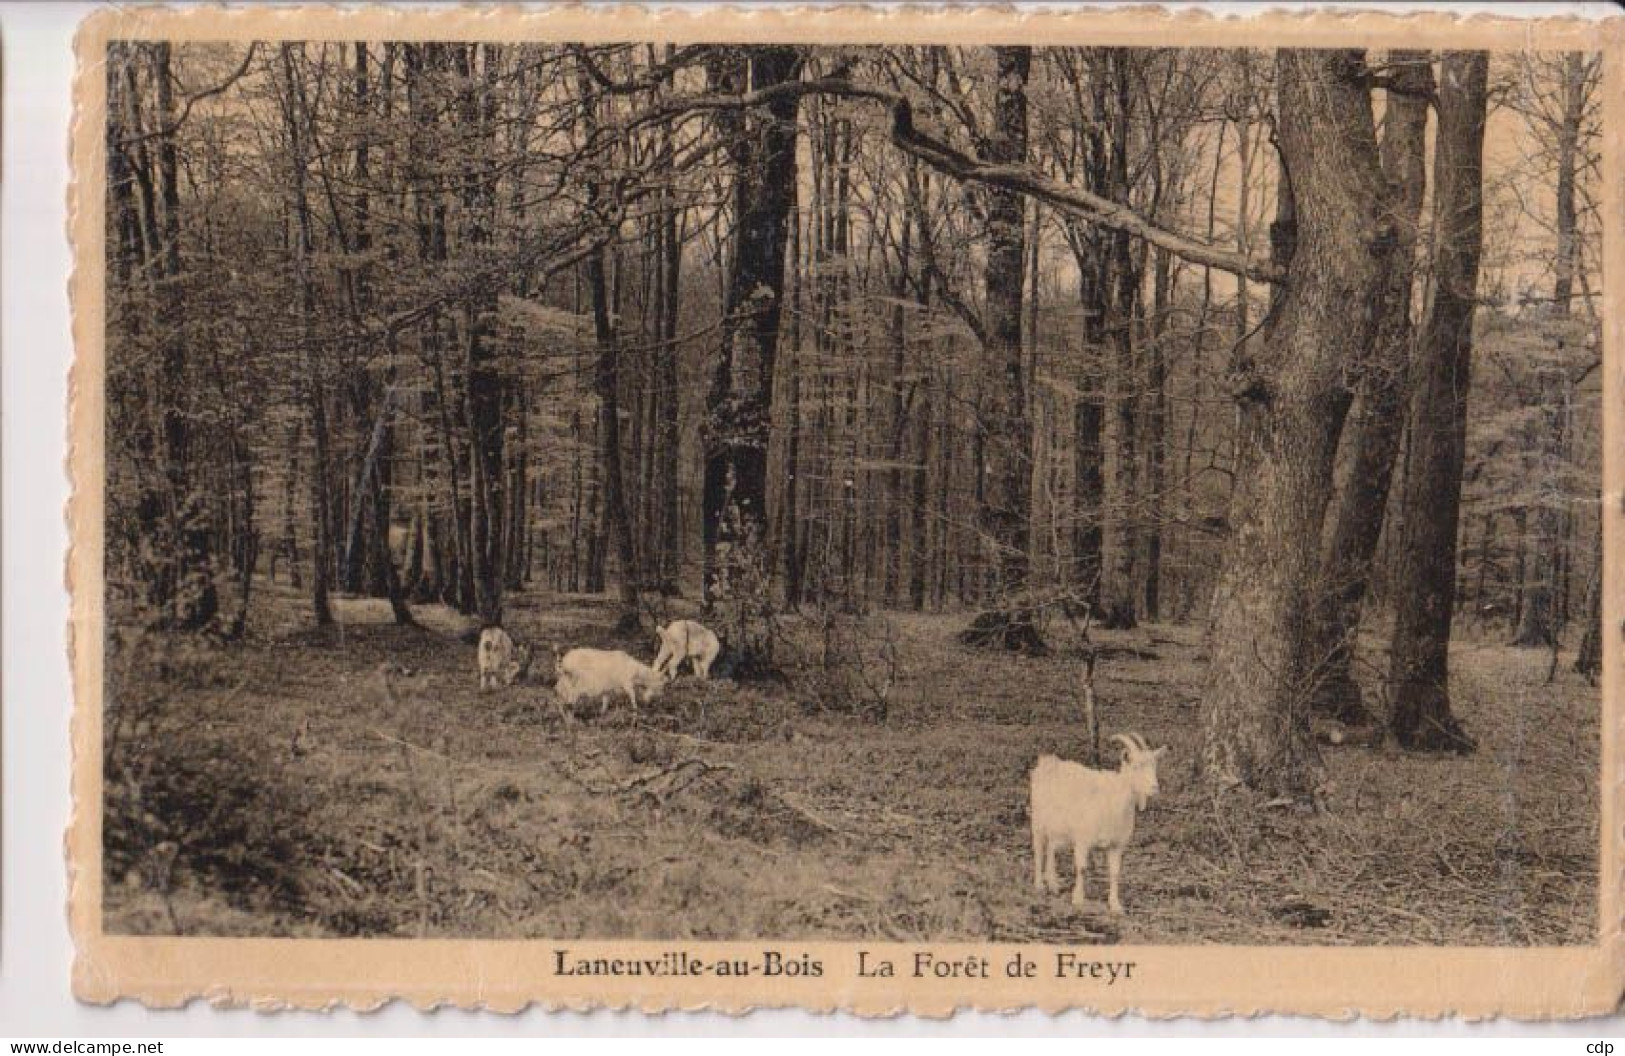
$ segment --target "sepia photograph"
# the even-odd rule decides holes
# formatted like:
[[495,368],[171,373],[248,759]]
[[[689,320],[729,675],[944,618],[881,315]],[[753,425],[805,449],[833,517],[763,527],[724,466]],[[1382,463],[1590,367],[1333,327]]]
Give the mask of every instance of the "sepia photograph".
[[[1566,950],[1618,966],[1617,862],[1602,683],[1621,638],[1604,565],[1604,415],[1620,397],[1603,357],[1620,305],[1604,286],[1605,241],[1621,238],[1617,36],[1572,24],[1475,38],[1454,20],[1312,23],[1171,34],[1153,18],[899,22],[849,14],[841,37],[738,16],[575,15],[536,26],[406,15],[195,18],[151,11],[100,16],[81,36],[77,176],[74,575],[79,813],[72,838],[77,935],[130,952],[148,940],[413,940],[531,943],[537,998],[561,978],[654,989],[667,976],[780,987],[846,978],[962,985],[1002,969],[975,949],[1023,949],[1073,1005],[1156,981],[1126,947]],[[1263,1007],[1292,1008],[1291,983],[1255,994]]]

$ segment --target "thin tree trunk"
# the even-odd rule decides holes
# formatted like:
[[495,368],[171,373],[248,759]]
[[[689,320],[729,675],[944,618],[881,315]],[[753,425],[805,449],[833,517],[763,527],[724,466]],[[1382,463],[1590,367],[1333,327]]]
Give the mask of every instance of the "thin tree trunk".
[[[157,540],[142,539],[141,546],[154,549],[159,559],[148,593],[166,624],[184,630],[198,630],[210,625],[220,610],[213,566],[214,511],[195,477],[192,399],[182,286],[180,171],[170,46],[169,42],[140,43],[124,54],[126,126],[114,133],[139,138],[131,157],[122,144],[114,144],[114,152],[124,163],[119,174],[135,182],[140,198],[127,194],[124,201],[137,207],[127,220],[126,239],[133,244],[140,232],[139,253],[132,244],[127,263],[139,258],[148,274],[152,331],[157,340],[158,370],[153,396],[156,442],[148,432],[139,443],[143,454],[156,462],[159,484],[144,487],[139,503],[141,530],[157,534]],[[156,97],[154,109],[156,165],[144,143],[135,55],[147,56]]]
[[1601,611],[1603,564],[1603,555],[1601,539],[1601,526],[1599,522],[1593,549],[1592,569],[1586,592],[1586,629],[1575,660],[1574,669],[1595,684],[1601,673],[1602,655],[1601,627]]
[[[1557,482],[1562,470],[1562,411],[1567,377],[1562,364],[1545,364],[1536,371],[1535,415],[1530,437],[1533,463],[1537,468],[1537,500],[1530,508],[1529,526],[1531,537],[1529,578],[1524,588],[1525,602],[1514,644],[1524,647],[1553,648],[1558,642],[1561,604],[1559,592],[1563,516]],[[1565,55],[1564,106],[1559,130],[1555,211],[1557,244],[1554,265],[1553,307],[1559,315],[1568,315],[1572,306],[1577,239],[1576,164],[1585,97],[1583,83],[1585,57],[1578,52]]]
[[792,610],[799,608],[802,595],[805,557],[801,511],[805,500],[800,478],[803,471],[802,386],[803,357],[802,353],[805,274],[799,191],[792,187],[796,200],[793,205],[790,232],[790,334],[788,342],[786,432],[782,499],[779,514],[778,533],[786,606]]
[[912,216],[905,210],[900,219],[902,228],[899,249],[898,269],[893,284],[892,294],[897,302],[891,314],[890,429],[891,435],[886,490],[886,558],[883,590],[886,604],[898,603],[904,572],[903,496],[904,486],[904,460],[907,431],[906,415],[913,400],[905,399],[904,378],[907,362],[907,333],[903,302],[906,295],[911,265],[912,235]]
[[663,229],[663,286],[665,293],[657,374],[657,389],[660,399],[656,430],[657,474],[661,481],[661,495],[659,539],[661,589],[666,593],[674,592],[681,573],[682,541],[683,535],[679,509],[680,479],[679,441],[680,383],[678,336],[682,250],[677,206],[669,195],[663,195],[661,222]]
[[311,475],[313,540],[312,599],[313,615],[319,627],[332,624],[333,617],[328,596],[332,573],[332,534],[330,460],[326,391],[322,367],[313,350],[316,306],[314,280],[311,273],[312,227],[306,190],[307,142],[302,82],[294,70],[294,54],[302,54],[303,45],[284,44],[280,50],[287,94],[290,175],[296,220],[293,244],[300,300],[301,342],[306,362],[307,394],[311,416],[315,455]]
[[[471,502],[470,551],[475,607],[483,625],[500,626],[503,614],[504,520],[504,409],[507,405],[506,382],[493,342],[498,300],[496,284],[486,284],[466,299],[463,306],[465,366],[465,412],[469,433]],[[463,158],[462,180],[467,242],[475,248],[490,245],[495,219],[495,180],[489,160],[494,156],[495,75],[501,45],[487,43],[456,46],[463,123],[474,131],[475,152]]]
[[[1246,256],[1251,250],[1250,212],[1252,160],[1252,127],[1253,87],[1250,55],[1243,53],[1241,57],[1242,91],[1241,109],[1238,121],[1238,154],[1239,184],[1237,193],[1235,238],[1238,252]],[[1245,279],[1239,279],[1237,283],[1235,333],[1238,344],[1247,338],[1250,326],[1250,289]]]
[[[613,307],[606,281],[605,250],[602,246],[586,258],[587,281],[593,304],[594,331],[598,354],[594,378],[599,407],[599,448],[603,486],[603,508],[610,540],[620,565],[619,598],[622,610],[618,625],[624,630],[636,627],[638,587],[641,577],[633,546],[622,463],[619,392],[620,387],[618,335],[612,317]],[[578,70],[578,84],[582,97],[582,111],[586,136],[593,137],[598,126],[596,111],[598,103],[585,68]],[[587,191],[588,209],[594,208],[602,192],[595,182],[590,182]]]
[[[1112,293],[1108,329],[1109,362],[1106,368],[1106,395],[1102,437],[1104,494],[1101,516],[1099,623],[1109,629],[1133,628],[1137,622],[1136,558],[1138,529],[1135,507],[1140,495],[1138,454],[1136,448],[1141,380],[1134,322],[1140,311],[1141,271],[1128,234],[1120,231],[1111,233]],[[1126,55],[1112,51],[1106,66],[1115,90],[1108,185],[1115,200],[1127,200],[1129,194],[1128,141],[1133,100]]]
[[1148,508],[1144,534],[1145,562],[1143,573],[1143,611],[1148,620],[1157,621],[1162,618],[1162,588],[1163,525],[1165,506],[1168,399],[1167,389],[1166,328],[1173,293],[1172,258],[1165,250],[1157,249],[1154,256],[1152,335],[1147,351],[1147,379],[1149,400],[1145,424],[1147,469],[1146,487]]

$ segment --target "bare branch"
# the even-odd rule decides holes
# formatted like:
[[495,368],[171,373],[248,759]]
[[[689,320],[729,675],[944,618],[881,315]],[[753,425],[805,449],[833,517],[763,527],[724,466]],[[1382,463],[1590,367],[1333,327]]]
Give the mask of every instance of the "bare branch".
[[218,85],[188,96],[179,115],[170,125],[142,134],[128,137],[121,141],[121,146],[127,147],[152,139],[172,136],[178,132],[187,120],[194,106],[200,101],[222,93],[238,82],[246,73],[257,51],[258,42],[250,42],[242,62],[234,72]]
[[876,101],[891,109],[890,141],[903,151],[956,178],[1021,193],[1085,221],[1130,234],[1194,264],[1209,267],[1259,282],[1276,283],[1284,280],[1284,271],[1266,257],[1225,250],[1157,226],[1124,204],[1052,179],[1028,165],[1000,165],[987,163],[916,127],[911,99],[897,92],[833,77],[787,83],[739,95],[699,95],[676,99],[634,120],[636,125],[698,111],[750,109],[787,96],[800,97],[817,94]]
[[646,75],[624,82],[616,81],[599,66],[591,56],[587,47],[582,45],[571,45],[570,50],[590,78],[609,95],[630,95],[645,91],[650,91],[667,82],[676,70],[690,66],[706,58],[715,48],[711,45],[690,45],[678,50],[667,61],[651,67]]

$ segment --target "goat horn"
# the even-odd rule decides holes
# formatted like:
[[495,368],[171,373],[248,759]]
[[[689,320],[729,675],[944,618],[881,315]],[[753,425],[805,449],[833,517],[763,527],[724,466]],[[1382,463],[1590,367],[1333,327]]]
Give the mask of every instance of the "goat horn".
[[1120,742],[1128,755],[1136,755],[1144,750],[1143,745],[1137,745],[1134,741],[1130,739],[1130,735],[1122,734],[1114,734],[1109,740]]
[[1123,735],[1134,744],[1137,751],[1142,752],[1148,752],[1151,750],[1148,744],[1140,734],[1131,731]]

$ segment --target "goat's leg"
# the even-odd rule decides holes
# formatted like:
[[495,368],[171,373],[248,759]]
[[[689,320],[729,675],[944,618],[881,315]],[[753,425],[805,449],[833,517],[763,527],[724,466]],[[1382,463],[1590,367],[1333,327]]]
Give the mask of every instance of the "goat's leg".
[[1123,914],[1123,908],[1119,898],[1119,879],[1123,856],[1123,848],[1111,848],[1106,851],[1109,884],[1108,907],[1113,914]]
[[1043,893],[1045,889],[1044,860],[1047,850],[1044,839],[1039,829],[1035,825],[1032,830],[1033,872],[1033,882],[1035,891]]
[[1080,910],[1085,904],[1085,877],[1090,853],[1089,849],[1079,844],[1075,844],[1073,850],[1075,881],[1071,897],[1072,905]]

